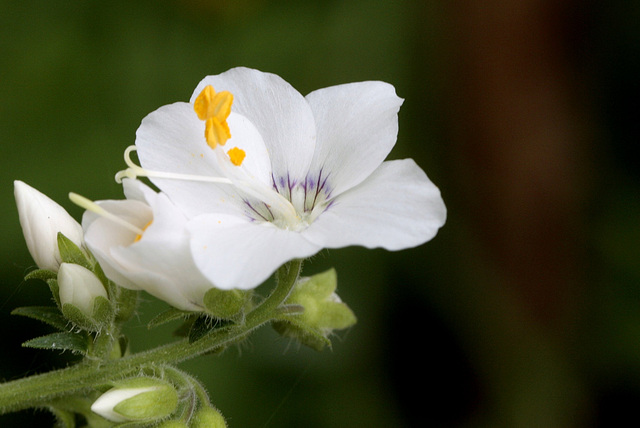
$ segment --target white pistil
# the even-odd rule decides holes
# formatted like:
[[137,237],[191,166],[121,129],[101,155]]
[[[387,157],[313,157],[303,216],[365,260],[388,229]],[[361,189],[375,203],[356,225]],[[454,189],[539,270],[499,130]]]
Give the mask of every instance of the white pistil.
[[[119,183],[125,178],[129,178],[134,179],[138,177],[144,177],[168,179],[202,182],[225,184],[230,184],[272,207],[284,217],[286,226],[294,229],[298,227],[301,219],[292,203],[286,198],[278,192],[267,186],[262,183],[249,179],[249,177],[243,174],[236,176],[234,180],[224,177],[220,177],[174,173],[168,172],[148,170],[141,167],[133,162],[130,154],[138,148],[133,145],[125,149],[124,158],[128,168],[117,173],[115,179]],[[218,160],[223,166],[227,162],[231,164],[228,155],[222,151],[217,151],[218,155]],[[235,164],[231,168],[239,168]]]
[[130,178],[134,179],[138,177],[148,177],[180,180],[230,184],[234,184],[228,178],[208,176],[184,174],[149,170],[145,169],[134,163],[131,159],[131,152],[137,150],[137,146],[133,145],[125,149],[124,158],[128,168],[117,173],[115,177],[116,182],[121,183],[123,178]]
[[144,231],[119,217],[107,211],[94,202],[76,193],[70,192],[69,195],[69,199],[74,203],[80,207],[93,212],[115,223],[124,227],[140,236],[143,235]]

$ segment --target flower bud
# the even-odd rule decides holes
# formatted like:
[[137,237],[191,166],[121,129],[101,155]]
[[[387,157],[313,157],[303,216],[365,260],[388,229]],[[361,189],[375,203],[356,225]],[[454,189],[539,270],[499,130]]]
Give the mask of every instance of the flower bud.
[[53,271],[57,271],[61,262],[61,258],[58,246],[57,236],[60,231],[73,242],[80,247],[83,240],[83,232],[79,223],[75,220],[58,204],[45,195],[21,181],[15,180],[14,185],[14,193],[18,210],[20,222],[27,246],[32,257],[39,268]]
[[[285,303],[286,307],[296,309],[289,314],[285,313],[271,325],[283,336],[295,338],[302,343],[319,351],[326,345],[331,345],[327,338],[333,330],[348,328],[356,323],[356,318],[351,310],[339,297],[335,292],[337,285],[337,274],[333,268],[325,272],[310,277],[300,278]],[[297,311],[300,307],[305,309],[301,312]]]
[[210,314],[216,317],[226,319],[231,319],[235,316],[238,315],[248,302],[251,295],[251,291],[239,290],[221,290],[216,288],[212,288],[205,293],[203,301],[205,306]]
[[128,421],[149,422],[167,417],[173,413],[177,407],[178,401],[178,395],[174,387],[169,383],[153,378],[133,378],[117,383],[115,387],[102,394],[91,406],[92,411],[113,422],[119,423]]
[[106,291],[102,283],[94,273],[82,266],[70,263],[62,263],[58,272],[57,283],[60,306],[64,316],[78,326],[91,331],[98,331],[112,320],[113,310]]
[[108,299],[107,293],[102,283],[93,272],[77,264],[65,263],[61,263],[58,273],[58,281],[60,301],[61,305],[70,304],[76,307],[86,316],[90,318],[93,316],[94,304],[97,297],[101,297]]
[[192,426],[194,428],[228,428],[225,420],[221,413],[216,409],[212,407],[206,407],[199,409],[195,416]]

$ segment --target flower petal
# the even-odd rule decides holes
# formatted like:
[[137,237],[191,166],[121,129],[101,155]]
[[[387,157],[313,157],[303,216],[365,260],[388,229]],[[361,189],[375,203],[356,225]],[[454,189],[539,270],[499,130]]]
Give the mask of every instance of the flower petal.
[[315,122],[308,104],[303,96],[279,76],[247,68],[239,67],[215,76],[207,76],[197,86],[191,99],[191,103],[207,85],[212,85],[216,91],[230,91],[234,97],[232,111],[246,117],[258,130],[264,141],[270,156],[275,181],[282,177],[297,181],[305,179],[315,148]]
[[97,202],[101,207],[144,231],[142,238],[135,242],[136,234],[128,229],[88,211],[82,219],[86,232],[86,242],[103,269],[107,277],[121,286],[132,289],[142,289],[177,308],[185,310],[202,310],[204,293],[213,286],[197,269],[191,257],[188,234],[186,230],[186,218],[169,200],[166,195],[153,193],[145,185],[125,180],[125,186],[129,195],[137,194],[147,200],[103,201]]
[[[128,229],[114,223],[110,220],[91,211],[85,211],[82,220],[82,226],[85,232],[85,243],[99,263],[106,276],[117,284],[123,287],[136,290],[142,289],[132,281],[112,262],[111,248],[118,246],[126,246],[131,244],[136,237],[135,233]],[[153,217],[150,207],[141,201],[117,201],[110,200],[95,202],[102,208],[139,228],[143,228]]]
[[[191,175],[218,177],[224,176],[216,154],[206,143],[204,136],[204,123],[199,120],[190,103],[175,103],[160,108],[144,118],[136,134],[136,146],[142,167],[149,170]],[[190,216],[213,211],[238,213],[242,209],[232,202],[237,194],[236,188],[229,185],[186,180],[151,178],[152,181]],[[225,147],[238,147],[246,152],[247,156],[241,168],[249,175],[266,185],[271,185],[271,169],[267,150],[258,131],[248,119],[240,115],[232,113],[228,119],[232,134]]]
[[403,100],[397,96],[392,85],[383,82],[369,81],[340,85],[317,90],[308,94],[306,98],[310,105],[316,122],[317,136],[316,150],[309,173],[313,177],[317,177],[322,170],[322,177],[329,177],[329,186],[335,196],[358,184],[371,174],[385,159],[395,144],[398,131],[398,121],[397,114]]
[[190,221],[188,228],[191,233],[191,250],[196,264],[203,274],[220,289],[248,289],[256,287],[266,280],[276,269],[292,259],[308,257],[319,251],[322,247],[311,243],[298,233],[278,228],[268,223],[251,222],[239,217],[224,215],[209,214],[200,216]]
[[140,180],[126,178],[122,180],[123,189],[126,199],[131,200],[135,200],[143,202],[148,204],[147,200],[149,200],[155,196],[156,192]]
[[334,199],[332,205],[315,220],[304,233],[309,240],[323,247],[336,248],[354,245],[361,245],[369,248],[382,247],[389,250],[398,250],[419,245],[433,238],[446,219],[446,209],[439,190],[428,178],[422,169],[411,159],[386,161],[365,181]]

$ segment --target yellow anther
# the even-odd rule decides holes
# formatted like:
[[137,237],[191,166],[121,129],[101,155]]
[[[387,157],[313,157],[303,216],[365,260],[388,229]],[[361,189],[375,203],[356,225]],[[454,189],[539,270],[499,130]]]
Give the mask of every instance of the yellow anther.
[[217,93],[210,84],[203,89],[194,102],[194,109],[200,120],[205,120],[211,117],[218,117],[219,120],[226,120],[230,113],[233,100],[233,96],[229,91],[224,91]]
[[203,89],[194,102],[194,109],[200,120],[206,121],[205,130],[205,137],[208,144],[211,148],[215,148],[218,144],[224,145],[231,136],[228,125],[226,121],[231,111],[231,107],[233,100],[233,95],[227,91],[216,93],[212,86],[208,85]]
[[[147,228],[152,224],[153,220],[151,220],[142,228],[142,232],[146,231]],[[135,237],[134,242],[135,243],[141,240],[143,235],[142,233],[140,234],[139,234]]]
[[234,165],[239,166],[241,165],[246,155],[245,151],[237,147],[233,147],[235,148],[230,149],[227,153],[231,161]]
[[229,127],[226,121],[219,121],[216,117],[212,117],[207,119],[205,123],[205,138],[208,145],[213,149],[219,144],[223,146],[231,136]]

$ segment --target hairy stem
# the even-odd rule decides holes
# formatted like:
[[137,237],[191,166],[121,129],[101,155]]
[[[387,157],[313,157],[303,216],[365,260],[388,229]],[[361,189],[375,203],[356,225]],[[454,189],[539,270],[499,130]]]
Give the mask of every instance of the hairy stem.
[[213,350],[239,341],[245,338],[256,329],[276,317],[278,313],[278,308],[288,296],[297,279],[300,272],[302,260],[294,260],[281,267],[277,273],[277,284],[271,294],[259,305],[247,315],[243,324],[213,332],[196,341],[191,343],[186,339],[114,360],[104,362],[97,365],[95,361],[84,361],[73,366],[0,384],[0,413],[6,413],[33,407],[40,407],[62,396],[91,390],[94,385],[104,384],[113,379],[118,379],[139,371],[141,367],[177,363],[203,354]]

